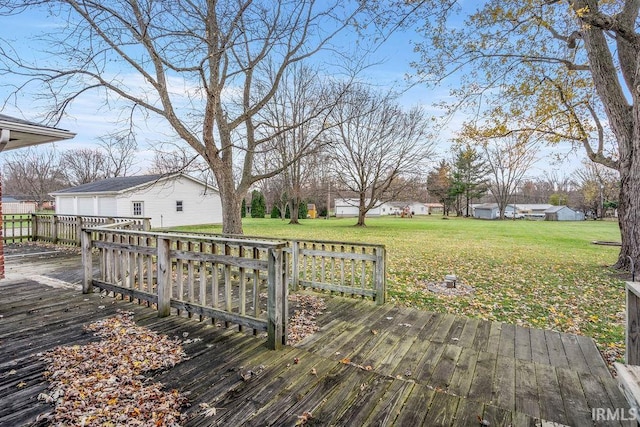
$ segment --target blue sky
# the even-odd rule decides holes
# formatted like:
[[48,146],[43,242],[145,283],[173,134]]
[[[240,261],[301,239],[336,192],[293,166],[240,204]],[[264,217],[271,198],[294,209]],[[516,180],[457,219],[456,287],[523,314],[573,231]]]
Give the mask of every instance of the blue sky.
[[[417,59],[410,41],[419,39],[418,35],[409,31],[395,33],[379,48],[370,57],[370,63],[381,63],[368,69],[364,77],[377,85],[401,88],[405,85],[405,75],[412,72],[410,62]],[[86,96],[78,99],[68,111],[68,116],[64,118],[58,126],[77,133],[75,140],[57,144],[60,149],[80,147],[96,144],[101,136],[112,131],[111,120],[117,120],[116,113],[106,110],[97,111],[96,106],[101,102],[92,96]],[[58,24],[43,12],[32,11],[9,19],[3,18],[3,25],[0,29],[0,39],[13,40],[21,55],[32,55],[40,61],[46,61],[46,57],[37,53],[41,48],[32,41],[31,36]],[[456,86],[457,80],[451,79],[441,87],[431,88],[419,84],[408,88],[399,101],[408,108],[417,105],[422,106],[429,115],[440,116],[443,112],[433,106],[434,103],[449,97],[449,88]],[[164,128],[161,121],[152,119],[147,122],[143,121],[136,122],[145,138],[139,140],[141,152],[139,158],[143,173],[152,153],[146,150],[147,146],[161,140],[166,139],[166,134],[157,130]],[[458,114],[445,126],[439,129],[439,157],[451,158],[448,151],[449,141],[464,120],[463,114]],[[543,171],[563,167],[562,173],[567,173],[579,166],[579,156],[571,156],[569,162],[564,165],[550,166],[549,155],[557,150],[546,149],[541,154],[541,159],[529,175],[541,175]],[[25,97],[18,100],[20,110],[8,104],[2,113],[31,120],[38,120],[37,115],[32,115],[30,108],[34,101]],[[0,95],[3,100],[6,96],[6,88],[0,88]]]

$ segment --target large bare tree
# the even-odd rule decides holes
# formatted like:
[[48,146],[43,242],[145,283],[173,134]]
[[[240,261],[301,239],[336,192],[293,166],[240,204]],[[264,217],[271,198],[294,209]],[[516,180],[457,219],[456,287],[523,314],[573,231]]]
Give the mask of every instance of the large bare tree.
[[59,162],[70,184],[77,185],[93,182],[102,179],[129,175],[134,169],[135,157],[137,146],[135,140],[128,135],[111,135],[107,137],[101,137],[99,147],[93,148],[86,147],[70,149],[61,153]]
[[500,218],[504,217],[505,209],[518,189],[526,174],[536,160],[536,152],[528,142],[528,137],[524,135],[514,136],[492,139],[483,142],[482,147],[490,175],[489,190],[498,205]]
[[[299,206],[305,195],[305,189],[318,163],[317,158],[330,142],[326,135],[331,127],[328,117],[339,101],[342,93],[348,89],[348,84],[340,86],[342,90],[333,90],[336,86],[327,81],[322,82],[317,71],[303,65],[296,65],[285,74],[278,90],[263,112],[264,121],[269,128],[287,130],[278,134],[269,144],[274,148],[268,151],[267,169],[282,169],[279,179],[282,185],[281,194],[285,196],[290,214],[290,224],[299,224],[298,216]],[[299,126],[290,126],[294,123],[299,123]]]
[[[591,160],[618,170],[621,176],[619,214],[622,245],[616,266],[623,269],[629,266],[629,256],[637,266],[640,262],[640,87],[640,36],[638,32],[640,4],[639,0],[489,0],[465,5],[466,9],[476,8],[472,13],[465,13],[462,2],[455,0],[424,0],[409,3],[415,19],[421,20],[426,43],[416,47],[422,58],[416,62],[418,78],[437,83],[454,74],[461,76],[461,83],[453,90],[457,100],[453,107],[470,103],[476,113],[480,112],[477,122],[493,135],[507,135],[511,132],[538,132],[550,144],[568,141],[581,148]],[[615,147],[610,151],[606,132],[612,132]]]
[[597,217],[603,218],[606,208],[605,203],[613,203],[617,205],[617,199],[619,192],[619,175],[616,171],[593,162],[585,161],[582,168],[576,170],[573,174],[573,185],[577,188],[579,195],[576,201],[581,209],[586,213],[590,213]]
[[407,184],[411,183],[412,178],[417,179],[425,168],[425,163],[433,152],[433,144],[427,133],[427,120],[422,109],[414,108],[409,111],[402,110],[390,96],[380,94],[365,86],[359,86],[351,89],[344,97],[341,103],[332,113],[332,120],[336,123],[334,135],[335,142],[332,146],[331,162],[339,188],[344,192],[357,194],[359,211],[357,225],[365,227],[365,217],[368,211],[382,203],[393,199],[403,190],[403,186],[395,185],[401,182]]
[[3,162],[3,192],[8,195],[25,196],[31,198],[39,204],[50,199],[49,193],[67,187],[69,183],[61,166],[58,152],[54,149],[41,147],[18,150],[5,155]]
[[[61,24],[47,38],[50,43],[47,57],[59,59],[46,64],[31,64],[14,49],[0,49],[4,65],[2,74],[23,75],[24,81],[16,90],[23,90],[31,83],[39,84],[39,93],[53,102],[51,116],[54,120],[62,116],[73,101],[90,91],[103,90],[103,99],[111,105],[128,105],[133,113],[121,117],[136,117],[135,110],[160,117],[174,133],[205,160],[215,176],[222,200],[224,233],[242,233],[240,210],[241,201],[253,183],[279,173],[282,168],[255,173],[254,157],[270,140],[300,124],[292,122],[285,128],[267,132],[258,119],[259,114],[276,93],[286,69],[310,58],[328,46],[335,35],[352,25],[358,3],[345,3],[339,0],[320,2],[313,0],[255,0],[220,1],[208,0],[134,0],[130,1],[82,0],[8,0],[1,3],[3,14],[19,13],[31,7],[48,7],[51,18]],[[233,169],[239,164],[239,174]]]

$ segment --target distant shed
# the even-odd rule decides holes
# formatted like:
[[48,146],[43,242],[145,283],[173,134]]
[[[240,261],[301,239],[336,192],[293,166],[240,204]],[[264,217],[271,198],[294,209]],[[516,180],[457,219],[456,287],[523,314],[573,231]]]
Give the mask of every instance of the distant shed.
[[474,218],[485,219],[496,219],[499,215],[499,209],[497,203],[486,203],[475,206],[474,213]]
[[585,219],[585,217],[583,213],[574,210],[566,206],[552,206],[545,211],[545,221],[581,221]]

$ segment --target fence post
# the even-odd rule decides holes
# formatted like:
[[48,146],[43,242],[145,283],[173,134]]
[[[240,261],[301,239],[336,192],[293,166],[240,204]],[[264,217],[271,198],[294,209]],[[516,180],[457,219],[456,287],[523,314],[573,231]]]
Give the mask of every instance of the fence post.
[[38,218],[37,214],[33,213],[31,215],[32,227],[31,225],[32,236],[31,240],[35,242],[36,241],[38,240]]
[[283,283],[283,250],[281,246],[268,249],[268,276],[267,319],[267,347],[272,350],[279,350],[286,342],[286,327],[287,317],[286,312],[287,284]]
[[86,294],[92,292],[93,268],[92,262],[91,231],[85,230],[80,230],[81,236],[81,241],[82,263],[84,272],[83,277],[83,293]]
[[170,247],[170,240],[159,235],[157,237],[157,280],[158,312],[158,317],[165,317],[170,315],[171,285],[171,270]]
[[386,251],[384,247],[375,247],[376,261],[375,276],[376,304],[381,305],[385,303],[386,293]]
[[151,229],[150,219],[148,218],[144,218],[143,221],[143,231],[150,231]]
[[54,214],[53,216],[52,214],[52,222],[51,226],[52,230],[52,241],[55,245],[58,241],[58,216]]
[[293,291],[297,291],[299,284],[299,242],[296,240],[291,240],[291,252],[292,274],[291,283]]
[[76,245],[81,245],[82,228],[83,224],[82,223],[82,217],[80,216],[76,216]]
[[628,365],[640,365],[640,282],[626,282],[626,340],[625,363]]

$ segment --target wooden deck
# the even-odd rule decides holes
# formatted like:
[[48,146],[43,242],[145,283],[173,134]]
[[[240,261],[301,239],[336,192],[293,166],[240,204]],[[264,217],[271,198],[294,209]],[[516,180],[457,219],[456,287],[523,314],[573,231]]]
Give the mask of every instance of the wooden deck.
[[[592,411],[601,408],[617,414],[628,414],[629,407],[591,338],[454,316],[395,307],[388,304],[381,307],[363,300],[325,295],[328,308],[318,320],[322,330],[293,347],[278,351],[266,350],[263,339],[178,316],[159,319],[156,312],[139,305],[95,294],[82,295],[78,284],[80,280],[79,255],[10,256],[7,260],[7,279],[0,281],[0,426],[31,425],[38,415],[51,411],[52,407],[36,399],[48,385],[42,375],[44,366],[36,354],[61,345],[83,344],[95,338],[82,331],[82,325],[115,314],[118,309],[134,310],[136,323],[173,337],[188,333],[189,343],[183,345],[189,359],[168,370],[156,373],[153,379],[189,394],[188,426],[294,425],[305,411],[313,414],[307,425],[375,426],[460,426],[479,425],[479,417],[494,426],[589,425],[637,425],[631,421],[593,421]],[[215,414],[205,415],[198,404],[203,403],[216,408]],[[240,375],[250,369],[254,373],[248,380]]]

